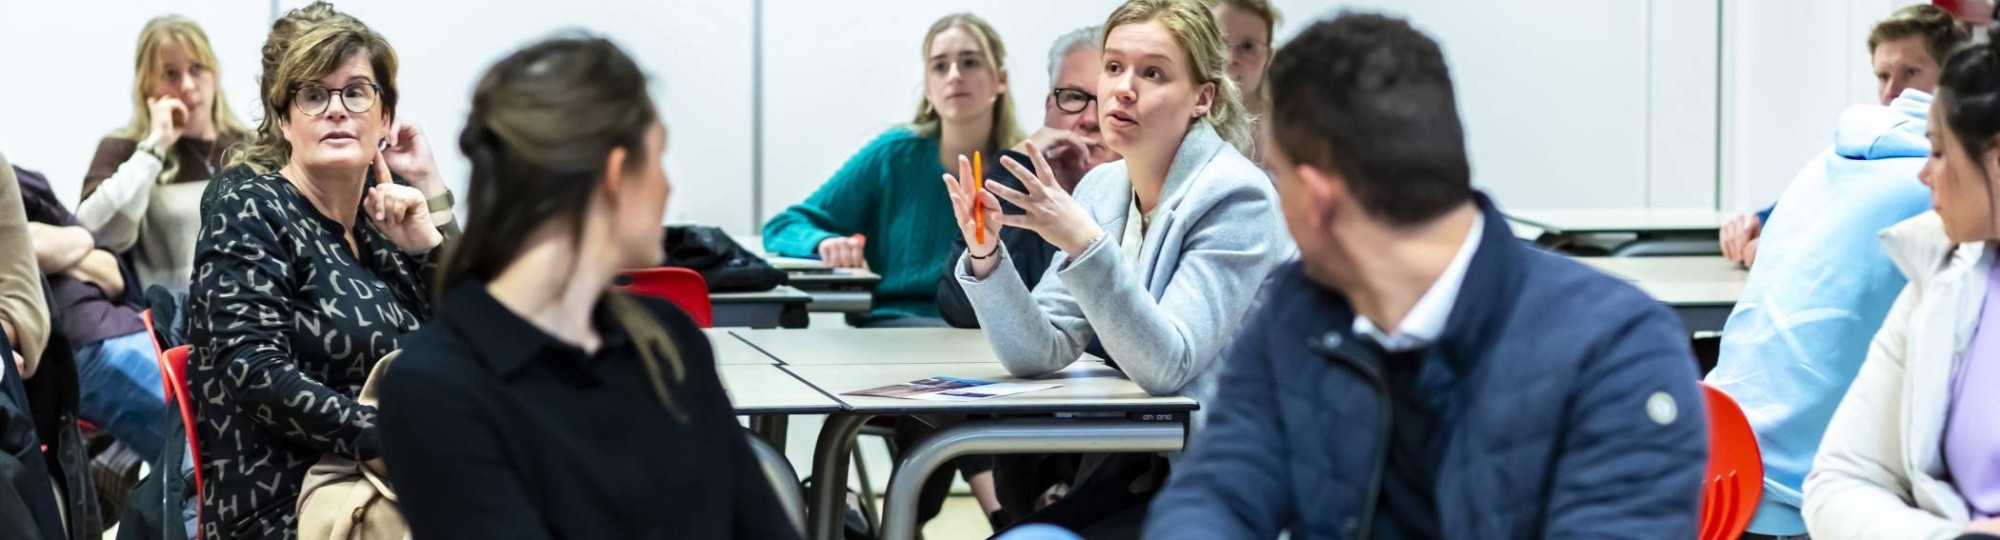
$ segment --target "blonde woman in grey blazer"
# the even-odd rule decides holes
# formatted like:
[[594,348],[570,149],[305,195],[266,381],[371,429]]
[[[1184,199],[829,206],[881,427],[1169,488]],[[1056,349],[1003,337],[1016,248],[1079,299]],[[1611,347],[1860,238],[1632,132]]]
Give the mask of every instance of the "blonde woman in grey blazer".
[[[1284,230],[1275,192],[1266,174],[1240,151],[1249,142],[1249,128],[1213,23],[1168,2],[1131,2],[1108,21],[1099,91],[1104,142],[1126,158],[1089,171],[1071,196],[1061,188],[1038,148],[1030,147],[1033,172],[1007,158],[1001,162],[1025,183],[1026,193],[988,182],[983,189],[955,178],[970,176],[970,164],[961,157],[960,176],[945,176],[968,250],[952,266],[994,349],[1012,375],[1029,378],[1060,370],[1078,359],[1095,340],[1126,375],[1152,395],[1181,395],[1204,401],[1212,397],[1220,357],[1239,329],[1265,277],[1295,251]],[[1034,230],[1060,250],[1040,284],[1031,292],[1008,261],[1009,253],[996,241],[1001,225]],[[1002,198],[1022,209],[1021,214],[1003,214],[997,209]]]

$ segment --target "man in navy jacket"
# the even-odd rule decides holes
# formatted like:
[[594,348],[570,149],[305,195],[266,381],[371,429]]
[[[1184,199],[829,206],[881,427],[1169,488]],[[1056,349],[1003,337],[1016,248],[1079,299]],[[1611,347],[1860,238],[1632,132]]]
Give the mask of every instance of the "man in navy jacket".
[[1705,415],[1686,333],[1674,315],[1633,287],[1515,239],[1494,202],[1473,190],[1450,76],[1437,44],[1398,18],[1350,13],[1312,25],[1277,54],[1269,74],[1275,108],[1267,118],[1283,211],[1302,255],[1267,284],[1265,305],[1231,353],[1204,433],[1194,440],[1150,512],[1146,538],[1272,538],[1288,530],[1294,538],[1687,538],[1695,536],[1706,451]]

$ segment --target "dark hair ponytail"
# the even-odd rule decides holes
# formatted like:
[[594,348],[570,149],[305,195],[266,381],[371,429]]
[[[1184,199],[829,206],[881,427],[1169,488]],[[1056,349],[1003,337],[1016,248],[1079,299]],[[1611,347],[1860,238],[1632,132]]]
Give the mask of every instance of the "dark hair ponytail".
[[2000,134],[2000,24],[1983,31],[1983,38],[1960,48],[1951,55],[1944,65],[1936,98],[1941,105],[1945,123],[1958,138],[1962,147],[1975,158],[1983,155],[1996,134]]
[[[544,226],[553,224],[568,228],[571,238],[579,242],[585,215],[605,173],[607,158],[614,149],[626,148],[628,170],[644,166],[644,136],[659,120],[642,71],[632,59],[610,41],[584,33],[552,37],[508,55],[487,71],[475,88],[471,110],[458,144],[472,165],[467,198],[467,227],[442,264],[439,293],[466,279],[491,280],[515,261],[529,238]],[[615,293],[604,298],[614,318],[633,339],[657,398],[676,421],[686,422],[686,415],[673,398],[672,388],[685,377],[685,367],[669,332],[642,304]]]
[[508,55],[487,71],[475,88],[471,110],[458,144],[471,163],[465,233],[441,268],[441,290],[465,278],[492,279],[517,257],[525,239],[545,224],[560,223],[580,234],[584,213],[603,176],[606,158],[613,149],[626,148],[629,168],[641,166],[645,133],[659,120],[642,72],[633,60],[608,40],[585,33],[550,38]]

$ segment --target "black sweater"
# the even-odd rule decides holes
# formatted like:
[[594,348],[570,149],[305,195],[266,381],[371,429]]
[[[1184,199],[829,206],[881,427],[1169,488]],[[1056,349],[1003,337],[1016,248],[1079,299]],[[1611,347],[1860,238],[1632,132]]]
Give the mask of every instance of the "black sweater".
[[686,419],[678,422],[658,400],[632,340],[600,302],[593,325],[604,339],[594,355],[545,334],[494,300],[479,281],[454,286],[434,322],[408,339],[406,351],[381,381],[381,402],[384,457],[413,536],[424,540],[523,538],[795,538],[732,410],[718,376],[710,344],[691,317],[659,300],[641,299],[679,348],[685,369],[684,379],[668,387]]

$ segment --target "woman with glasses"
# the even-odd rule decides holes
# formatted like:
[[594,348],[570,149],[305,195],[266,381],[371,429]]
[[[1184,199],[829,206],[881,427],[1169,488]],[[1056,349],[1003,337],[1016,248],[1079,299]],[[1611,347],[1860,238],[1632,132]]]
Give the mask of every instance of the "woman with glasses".
[[1004,46],[989,24],[972,14],[954,14],[940,19],[929,30],[922,45],[925,91],[915,118],[907,125],[893,128],[867,145],[806,200],[776,215],[763,226],[764,248],[787,257],[816,257],[837,268],[869,268],[882,277],[875,291],[874,311],[848,318],[855,326],[941,326],[934,293],[953,245],[953,220],[944,188],[938,181],[958,156],[979,153],[989,159],[1022,139],[1009,98]]
[[89,230],[98,244],[133,261],[141,286],[160,285],[173,290],[185,290],[190,280],[194,242],[199,226],[199,197],[211,179],[219,177],[228,149],[248,136],[249,130],[236,118],[220,85],[218,61],[205,33],[194,21],[178,16],[164,16],[149,21],[140,34],[132,95],[133,115],[128,125],[101,140],[85,177],[82,196],[75,212],[80,224]]
[[291,38],[276,68],[259,80],[266,121],[276,129],[262,130],[240,158],[255,174],[217,179],[203,195],[203,225],[195,249],[196,270],[189,304],[190,370],[204,487],[200,504],[204,538],[284,538],[294,535],[298,497],[306,470],[328,453],[363,462],[381,453],[374,409],[353,400],[372,367],[431,314],[430,285],[443,238],[419,190],[392,182],[384,155],[397,105],[397,55],[381,35],[353,19],[333,19],[307,28]]

